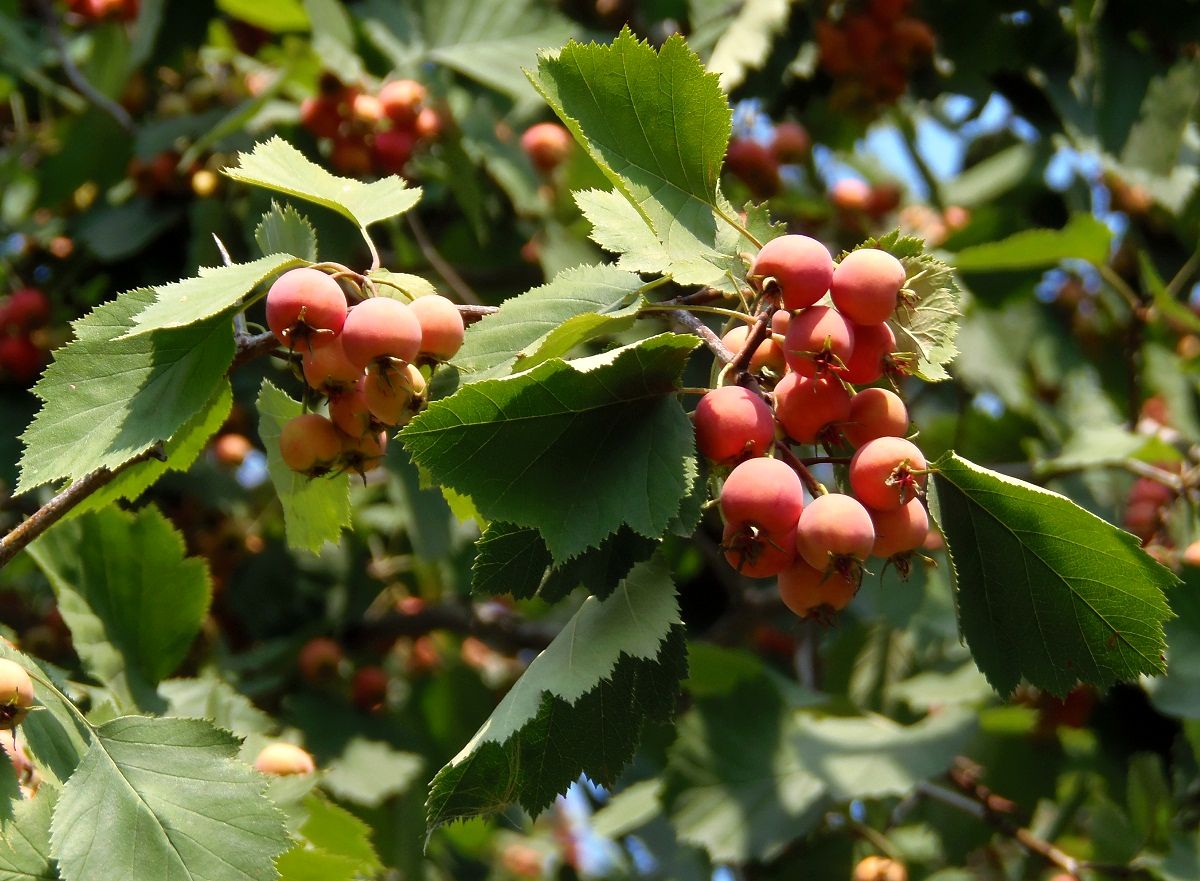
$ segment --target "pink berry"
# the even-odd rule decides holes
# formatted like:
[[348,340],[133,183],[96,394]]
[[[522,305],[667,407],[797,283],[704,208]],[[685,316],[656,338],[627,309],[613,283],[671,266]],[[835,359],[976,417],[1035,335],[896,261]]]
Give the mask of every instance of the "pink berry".
[[413,361],[419,352],[421,344],[421,325],[409,307],[397,300],[382,296],[376,296],[360,302],[349,311],[342,329],[342,343],[348,360],[357,367],[364,369],[372,362],[382,359],[396,359],[407,362]]
[[426,88],[420,83],[413,80],[396,80],[384,84],[377,95],[384,113],[395,122],[400,123],[413,122],[426,96]]
[[350,390],[362,376],[362,371],[349,362],[345,355],[340,336],[333,338],[331,343],[305,352],[302,361],[303,374],[306,382],[311,388],[327,396],[335,395]]
[[825,246],[815,239],[801,235],[785,235],[766,242],[751,266],[750,275],[760,278],[774,278],[780,290],[783,308],[792,311],[812,306],[828,292],[832,283],[834,268],[832,258]]
[[847,495],[832,493],[815,498],[802,512],[797,527],[797,551],[808,564],[822,571],[832,568],[847,574],[846,563],[861,564],[871,553],[875,540],[874,527],[869,512],[859,501]]
[[802,559],[797,559],[794,564],[779,574],[778,585],[781,598],[787,607],[799,617],[806,618],[826,608],[837,612],[849,605],[859,587],[857,580],[835,571],[826,572],[811,566]]
[[871,440],[884,436],[902,437],[908,432],[909,418],[906,406],[901,398],[889,390],[881,388],[868,388],[860,391],[851,398],[850,412],[843,429],[845,436],[854,446],[859,447]]
[[788,437],[797,443],[808,444],[835,440],[837,428],[849,418],[851,398],[849,391],[837,380],[831,377],[808,378],[791,372],[777,384],[774,393],[775,415]]
[[347,306],[345,296],[339,284],[328,274],[311,268],[297,268],[284,273],[272,285],[266,297],[266,314],[268,326],[282,344],[293,350],[303,351],[330,344],[342,328],[347,317]]
[[875,510],[889,511],[898,509],[918,496],[925,483],[927,463],[918,447],[905,439],[894,437],[882,437],[866,442],[855,454],[850,463],[849,478],[854,493],[862,503]]
[[376,166],[383,172],[389,174],[399,174],[403,172],[416,146],[416,138],[414,133],[405,129],[393,129],[376,134],[372,147],[372,157]]
[[443,361],[450,359],[455,355],[463,343],[465,332],[465,326],[460,312],[453,302],[441,295],[429,295],[415,299],[409,306],[410,311],[416,316],[421,328],[421,354]]
[[852,323],[851,328],[853,333],[854,347],[850,357],[845,363],[847,369],[841,374],[842,380],[855,385],[866,384],[874,382],[884,375],[887,362],[887,356],[896,350],[896,340],[893,330],[885,323],[862,325]]
[[426,387],[425,381],[419,370],[410,363],[399,369],[372,364],[367,370],[363,386],[364,396],[369,412],[377,423],[387,426],[398,426],[406,424],[416,413],[420,406]]
[[333,395],[329,398],[329,415],[331,420],[343,434],[355,438],[360,437],[372,430],[379,430],[379,426],[374,421],[367,403],[364,387],[367,378],[363,375],[353,387]]
[[535,167],[542,173],[549,173],[569,157],[573,141],[571,134],[562,125],[552,122],[536,123],[525,131],[521,138],[521,145]]
[[872,552],[874,556],[884,558],[913,551],[923,546],[929,531],[929,519],[925,508],[920,499],[912,499],[900,508],[892,511],[874,511],[871,515],[875,529],[875,541]]
[[[759,344],[750,360],[748,367],[751,373],[760,373],[765,367],[779,374],[784,373],[785,361],[783,350],[780,344],[770,333],[766,338]],[[723,344],[729,349],[736,354],[740,353],[745,347],[751,328],[747,326],[739,326],[733,328],[722,337]]]
[[745,458],[761,456],[770,448],[775,436],[775,425],[770,409],[760,396],[740,386],[725,386],[712,390],[703,396],[697,406],[694,415],[697,446],[702,455],[719,464],[733,464]]
[[310,476],[319,476],[328,472],[334,467],[341,453],[342,437],[330,420],[321,415],[309,413],[295,417],[283,425],[279,439],[279,448],[284,462],[293,471]]
[[895,312],[899,292],[906,282],[906,272],[902,263],[887,251],[871,248],[862,248],[848,254],[834,270],[831,292],[834,305],[851,320],[859,324],[875,324],[885,321]]
[[739,527],[750,525],[774,535],[783,535],[795,527],[804,505],[803,487],[799,477],[791,467],[777,459],[755,458],[741,463],[732,470],[723,484],[720,495],[720,506],[726,522]]
[[828,373],[842,374],[855,346],[852,327],[838,311],[828,306],[812,306],[791,317],[784,345],[784,352],[788,366],[795,372],[805,376],[811,376]]

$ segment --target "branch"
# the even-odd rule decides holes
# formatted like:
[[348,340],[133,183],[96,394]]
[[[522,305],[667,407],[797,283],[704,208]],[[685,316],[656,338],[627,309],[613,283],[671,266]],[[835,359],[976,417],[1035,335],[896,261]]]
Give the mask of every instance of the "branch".
[[48,34],[57,52],[60,64],[67,78],[77,91],[93,105],[112,118],[126,133],[131,134],[135,131],[135,125],[129,113],[119,104],[96,89],[85,77],[74,62],[61,32],[58,19],[51,0],[38,0],[38,6]]
[[719,336],[700,320],[690,313],[683,310],[675,310],[665,313],[677,324],[681,325],[689,331],[699,336],[706,345],[719,360],[726,364],[730,363],[735,359],[736,355],[724,345]]
[[747,372],[750,363],[760,344],[766,339],[770,322],[775,311],[772,300],[768,300],[762,308],[748,334],[745,343],[735,359],[728,366],[740,382],[743,374]]
[[395,611],[364,621],[352,630],[349,636],[373,640],[378,638],[417,637],[439,629],[467,636],[473,636],[497,648],[511,653],[525,649],[543,650],[558,634],[558,628],[526,620],[507,612],[496,615],[481,614],[479,607],[461,603],[446,603],[427,606],[412,614]]
[[442,256],[430,239],[423,223],[415,212],[410,211],[405,216],[417,244],[422,253],[430,264],[446,282],[455,293],[460,301],[468,304],[479,305],[481,300],[457,272]]
[[161,444],[156,444],[149,449],[113,469],[101,468],[76,481],[51,499],[0,539],[0,568],[4,567],[17,553],[45,532],[91,494],[110,483],[119,475],[133,466],[151,459],[164,460],[164,455]]

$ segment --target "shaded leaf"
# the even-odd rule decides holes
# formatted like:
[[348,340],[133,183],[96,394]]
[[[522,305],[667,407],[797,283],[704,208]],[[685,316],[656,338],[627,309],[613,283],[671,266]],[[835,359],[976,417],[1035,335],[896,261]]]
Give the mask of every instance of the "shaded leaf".
[[1000,241],[971,246],[960,251],[953,258],[955,267],[960,271],[987,271],[1050,268],[1067,259],[1080,259],[1096,265],[1102,265],[1108,257],[1112,234],[1103,222],[1088,214],[1075,214],[1061,230],[1039,229],[1022,231]]
[[604,540],[599,547],[588,550],[573,559],[551,569],[539,591],[539,596],[550,603],[560,601],[578,586],[600,599],[606,599],[636,564],[650,558],[659,546],[659,541],[639,535],[627,526],[622,526],[618,531]]
[[50,836],[51,818],[55,807],[56,791],[53,787],[43,786],[33,800],[21,800],[16,803],[12,820],[3,826],[3,844],[0,848],[0,881],[56,881],[59,877],[50,856]]
[[279,254],[293,255],[310,263],[318,260],[318,244],[316,232],[306,217],[300,214],[294,206],[283,205],[273,199],[271,209],[264,213],[254,232],[255,240],[264,257]]
[[472,593],[478,595],[510,594],[515,598],[530,598],[537,592],[547,566],[551,563],[551,556],[538,531],[530,527],[521,527],[508,523],[494,521],[489,523],[476,543],[476,554],[472,567]]

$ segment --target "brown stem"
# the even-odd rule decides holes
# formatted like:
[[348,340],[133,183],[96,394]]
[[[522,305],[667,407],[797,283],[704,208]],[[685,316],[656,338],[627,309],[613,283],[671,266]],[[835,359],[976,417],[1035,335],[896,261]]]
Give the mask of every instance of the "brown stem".
[[781,441],[776,441],[775,447],[781,458],[797,472],[809,492],[814,498],[825,495],[828,491],[812,474],[804,462],[798,458],[788,445]]
[[0,539],[0,568],[4,567],[17,553],[45,532],[91,494],[110,483],[123,472],[137,464],[152,459],[162,459],[164,455],[161,444],[156,444],[149,449],[113,469],[103,468],[98,469],[71,484],[51,499]]
[[730,369],[741,382],[743,374],[747,374],[749,365],[758,347],[767,337],[769,325],[775,310],[769,300],[762,308],[750,330],[742,348],[730,365]]
[[684,310],[674,310],[666,313],[676,324],[681,325],[698,336],[719,360],[726,364],[731,363],[737,355],[726,347],[719,336],[700,320],[690,313]]

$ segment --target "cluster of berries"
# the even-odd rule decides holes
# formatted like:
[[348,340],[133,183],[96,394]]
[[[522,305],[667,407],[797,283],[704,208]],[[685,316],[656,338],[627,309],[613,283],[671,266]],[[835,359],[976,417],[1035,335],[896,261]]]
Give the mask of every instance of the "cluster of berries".
[[[917,446],[903,437],[910,432],[907,408],[897,393],[882,387],[853,388],[904,373],[906,358],[896,351],[895,335],[888,323],[900,303],[907,280],[904,265],[885,251],[866,247],[850,253],[836,266],[822,243],[803,235],[787,235],[768,242],[756,257],[749,276],[762,286],[767,302],[782,307],[771,316],[768,333],[747,362],[769,393],[737,385],[720,386],[704,395],[693,414],[698,450],[717,465],[732,468],[721,487],[719,502],[725,523],[722,546],[728,561],[741,573],[758,579],[776,576],[786,605],[801,616],[845,608],[859,588],[864,560],[871,556],[889,560],[906,574],[911,554],[925,543],[929,521],[920,497],[928,464]],[[850,493],[829,493],[811,480],[814,499],[805,505],[804,464],[791,450],[790,444],[823,445],[829,451],[854,447],[853,456],[843,458]],[[722,338],[728,348],[741,354],[752,331],[739,326]],[[818,304],[829,293],[831,305]]]
[[784,121],[775,126],[770,142],[765,144],[753,138],[745,137],[735,137],[729,142],[725,163],[726,170],[742,181],[757,199],[769,198],[778,194],[782,189],[781,166],[801,164],[807,160],[811,150],[811,140],[806,129],[796,122]]
[[912,0],[871,0],[864,11],[845,15],[839,21],[823,20],[817,22],[816,29],[820,66],[835,82],[831,102],[835,107],[867,109],[893,104],[905,91],[912,71],[928,63],[935,50],[935,37],[927,23],[907,14]]
[[43,292],[35,288],[21,288],[0,302],[0,380],[25,388],[36,379],[47,360],[47,352],[44,346],[38,344],[38,331],[49,323],[51,316],[50,302]]
[[441,119],[433,108],[425,105],[426,88],[415,80],[396,80],[385,83],[375,95],[357,86],[346,86],[332,77],[326,77],[322,82],[319,95],[303,100],[301,107],[301,123],[316,137],[330,141],[330,162],[338,171],[351,176],[364,176],[372,173],[401,174],[420,143],[437,138],[442,128]]
[[139,13],[140,0],[68,0],[68,9],[86,22],[96,22],[105,20],[132,21],[136,19]]
[[[341,645],[331,637],[319,636],[311,639],[303,645],[297,659],[297,666],[303,678],[311,684],[323,687],[340,680],[347,661]],[[377,712],[384,706],[389,686],[389,678],[385,670],[376,665],[363,665],[355,669],[350,681],[350,698],[355,705],[365,712]]]
[[309,267],[284,272],[272,285],[266,299],[267,324],[276,337],[290,351],[301,354],[303,379],[314,392],[328,399],[328,416],[308,412],[284,424],[279,441],[283,461],[294,471],[312,477],[349,470],[362,474],[381,463],[387,440],[386,430],[405,424],[424,404],[426,380],[417,363],[419,359],[434,364],[452,357],[462,344],[465,328],[461,314],[451,301],[438,295],[423,296],[408,304],[385,296],[372,296],[349,308],[343,288],[330,274]]

